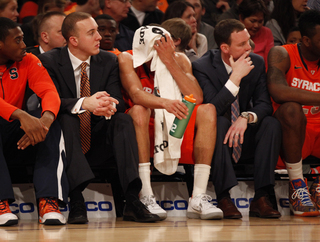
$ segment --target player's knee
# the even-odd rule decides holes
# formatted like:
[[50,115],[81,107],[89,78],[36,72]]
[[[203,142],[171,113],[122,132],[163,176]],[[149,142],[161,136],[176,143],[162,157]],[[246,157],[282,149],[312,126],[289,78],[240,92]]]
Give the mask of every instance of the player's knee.
[[134,124],[140,126],[144,126],[149,124],[150,115],[151,113],[150,109],[144,107],[140,105],[134,105],[131,109],[129,113],[133,120]]
[[203,104],[199,106],[197,112],[197,121],[198,119],[207,123],[217,124],[216,123],[217,117],[216,110],[215,106],[212,104]]
[[279,122],[289,124],[296,125],[302,125],[306,123],[306,119],[301,105],[297,103],[293,102],[289,102],[282,104],[277,111],[279,111],[276,115],[276,117],[281,121]]

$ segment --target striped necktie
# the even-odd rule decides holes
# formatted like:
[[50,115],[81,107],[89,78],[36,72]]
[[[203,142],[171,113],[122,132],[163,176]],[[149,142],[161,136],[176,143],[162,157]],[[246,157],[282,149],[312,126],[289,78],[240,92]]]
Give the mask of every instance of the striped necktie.
[[[82,150],[84,154],[86,154],[90,148],[91,138],[91,114],[88,110],[78,115],[80,119],[80,137]],[[81,74],[80,93],[80,97],[90,97],[90,83],[87,75],[86,68],[88,66],[87,62],[82,62],[80,66],[81,66]]]
[[[238,94],[236,100],[232,103],[231,108],[231,120],[232,124],[236,121],[240,114],[239,99],[239,97]],[[239,160],[241,155],[241,150],[242,146],[240,143],[240,138],[238,135],[238,142],[237,140],[238,145],[236,146],[235,147],[235,142],[233,142],[233,151],[232,156],[236,164]]]

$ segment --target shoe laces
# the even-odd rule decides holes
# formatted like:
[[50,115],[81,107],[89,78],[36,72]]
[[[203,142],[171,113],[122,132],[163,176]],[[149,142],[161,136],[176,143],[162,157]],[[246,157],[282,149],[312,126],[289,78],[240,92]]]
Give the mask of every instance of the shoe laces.
[[[40,202],[41,209],[40,209],[43,213],[56,212],[60,212],[59,209],[58,204],[56,200],[57,199],[49,198],[42,198]],[[42,205],[41,207],[41,202],[42,203],[45,203],[43,204]]]
[[313,206],[313,202],[312,204],[310,197],[310,194],[307,188],[308,187],[304,187],[302,188],[296,189],[294,193],[293,193],[291,197],[292,197],[293,200],[297,198],[297,196],[299,200],[301,200],[302,205],[307,206]]
[[149,196],[144,196],[141,200],[141,201],[144,205],[148,207],[148,206],[155,207],[158,205],[156,202],[155,196],[153,195],[147,195]]
[[7,200],[0,200],[0,214],[11,213],[11,211],[8,205],[8,204]]
[[196,204],[198,204],[198,206],[204,209],[210,208],[214,206],[214,205],[209,202],[210,200],[211,202],[212,198],[210,195],[204,194],[200,194],[198,195],[194,198],[192,199],[195,199]]

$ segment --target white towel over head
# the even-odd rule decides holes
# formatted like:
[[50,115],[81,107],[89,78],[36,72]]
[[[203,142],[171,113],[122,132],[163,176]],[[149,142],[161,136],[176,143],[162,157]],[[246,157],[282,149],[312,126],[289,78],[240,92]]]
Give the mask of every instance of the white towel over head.
[[[157,26],[143,26],[136,30],[133,41],[133,63],[135,68],[151,60],[150,70],[155,71],[154,86],[155,94],[163,98],[174,100],[182,100],[182,96],[178,86],[170,73],[159,57],[156,50],[154,48],[155,41],[158,40],[166,34],[171,35],[164,29]],[[175,118],[175,116],[164,109],[155,109],[155,136],[154,159],[154,166],[161,172],[168,175],[175,173],[181,156],[181,147],[182,139],[178,139],[169,135],[170,129]]]

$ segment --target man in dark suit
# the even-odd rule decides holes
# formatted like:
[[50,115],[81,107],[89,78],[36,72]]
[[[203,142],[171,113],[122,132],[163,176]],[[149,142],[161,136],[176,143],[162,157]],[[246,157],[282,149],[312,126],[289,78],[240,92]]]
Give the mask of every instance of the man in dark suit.
[[234,162],[254,159],[254,175],[255,195],[250,205],[250,215],[271,218],[280,218],[280,213],[272,207],[269,197],[274,196],[274,169],[276,165],[279,153],[281,140],[281,131],[279,123],[275,118],[271,117],[273,111],[266,85],[266,77],[263,59],[251,52],[251,47],[249,43],[250,36],[244,26],[237,20],[223,20],[216,25],[214,35],[220,50],[209,50],[203,57],[193,63],[193,72],[203,90],[205,103],[211,103],[215,105],[218,117],[217,122],[217,138],[215,151],[212,164],[212,180],[216,191],[219,208],[223,210],[225,218],[238,218],[242,216],[230,199],[229,190],[238,183],[233,168]]
[[27,47],[26,51],[33,54],[37,56],[54,48],[59,47],[65,46],[66,42],[61,32],[61,27],[64,19],[66,15],[60,12],[47,12],[47,13],[36,16],[35,22],[33,25],[34,30],[33,31],[38,42],[38,46],[31,46]]
[[119,51],[124,51],[131,50],[132,48],[132,44],[133,40],[134,32],[127,27],[123,24],[120,22],[124,19],[128,17],[128,13],[131,5],[129,0],[99,0],[100,6],[104,14],[110,15],[116,22],[117,24],[117,33],[116,39],[114,45],[115,48],[119,49]]
[[70,184],[70,203],[71,209],[68,220],[69,223],[87,223],[87,218],[84,200],[81,193],[93,175],[89,165],[99,165],[112,159],[116,161],[120,181],[126,201],[126,206],[124,210],[124,220],[130,220],[147,222],[160,220],[158,216],[150,213],[140,201],[138,195],[141,189],[141,182],[138,172],[138,151],[132,119],[128,115],[123,113],[125,108],[121,93],[117,57],[112,54],[99,49],[101,37],[97,31],[97,25],[94,19],[88,13],[76,12],[67,16],[62,25],[62,33],[67,41],[67,47],[54,49],[40,56],[41,61],[48,71],[58,90],[61,100],[61,109],[58,117],[64,133],[68,165],[67,173]]
[[142,26],[143,26],[155,23],[156,24],[161,24],[164,13],[158,9],[157,8],[157,2],[159,1],[151,0],[132,0],[131,2],[131,6],[128,13],[128,17],[122,20],[121,23],[123,24],[133,31],[135,31]]

